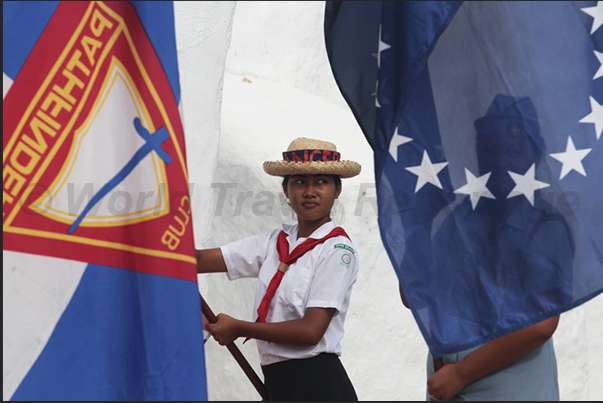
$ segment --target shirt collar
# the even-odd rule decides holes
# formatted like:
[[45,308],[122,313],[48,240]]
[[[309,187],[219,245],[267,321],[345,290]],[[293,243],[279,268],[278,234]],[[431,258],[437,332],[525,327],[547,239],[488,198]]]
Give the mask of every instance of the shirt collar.
[[[322,238],[330,233],[337,225],[334,219],[331,216],[330,220],[315,230],[308,238],[318,239]],[[293,225],[283,224],[283,230],[288,236],[289,243],[297,242],[298,238],[298,224]]]

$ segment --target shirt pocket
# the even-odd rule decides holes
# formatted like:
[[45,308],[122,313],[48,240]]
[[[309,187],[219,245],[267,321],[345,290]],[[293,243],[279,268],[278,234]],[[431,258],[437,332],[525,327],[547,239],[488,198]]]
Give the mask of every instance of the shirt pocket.
[[283,278],[282,283],[277,293],[277,299],[278,303],[284,305],[287,311],[294,311],[303,316],[307,297],[313,274],[311,268],[303,266],[296,266],[294,267],[289,267]]

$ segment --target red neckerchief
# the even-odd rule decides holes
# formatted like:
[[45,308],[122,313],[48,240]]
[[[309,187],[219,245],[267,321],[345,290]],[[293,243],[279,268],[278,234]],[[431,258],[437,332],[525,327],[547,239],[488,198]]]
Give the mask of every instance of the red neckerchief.
[[[265,323],[267,314],[270,306],[271,301],[283,277],[289,266],[297,261],[297,259],[316,246],[326,241],[327,239],[338,236],[344,236],[350,239],[342,227],[335,227],[331,232],[324,237],[319,239],[309,238],[299,245],[289,254],[289,244],[287,240],[287,235],[283,230],[279,234],[276,245],[280,263],[278,269],[268,285],[266,292],[257,310],[258,316],[256,322]],[[248,337],[245,341],[249,339]]]

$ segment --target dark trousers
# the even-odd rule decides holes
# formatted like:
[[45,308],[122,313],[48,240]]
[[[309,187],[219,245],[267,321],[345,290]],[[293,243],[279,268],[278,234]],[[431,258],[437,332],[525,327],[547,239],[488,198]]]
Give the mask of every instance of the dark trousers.
[[270,400],[279,401],[315,401],[319,400],[344,401],[358,401],[357,396],[350,380],[338,356],[330,353],[323,353],[314,357],[303,359],[294,359],[267,365],[262,367],[265,380],[265,384]]

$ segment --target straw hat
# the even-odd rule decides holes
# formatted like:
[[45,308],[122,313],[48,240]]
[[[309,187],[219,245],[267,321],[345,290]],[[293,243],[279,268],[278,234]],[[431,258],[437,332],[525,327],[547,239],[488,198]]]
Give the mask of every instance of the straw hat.
[[335,145],[330,142],[301,137],[292,141],[286,152],[283,152],[283,161],[266,161],[263,165],[264,171],[270,175],[277,176],[316,174],[337,175],[343,178],[348,178],[353,177],[359,174],[361,170],[361,165],[353,161],[342,161]]

